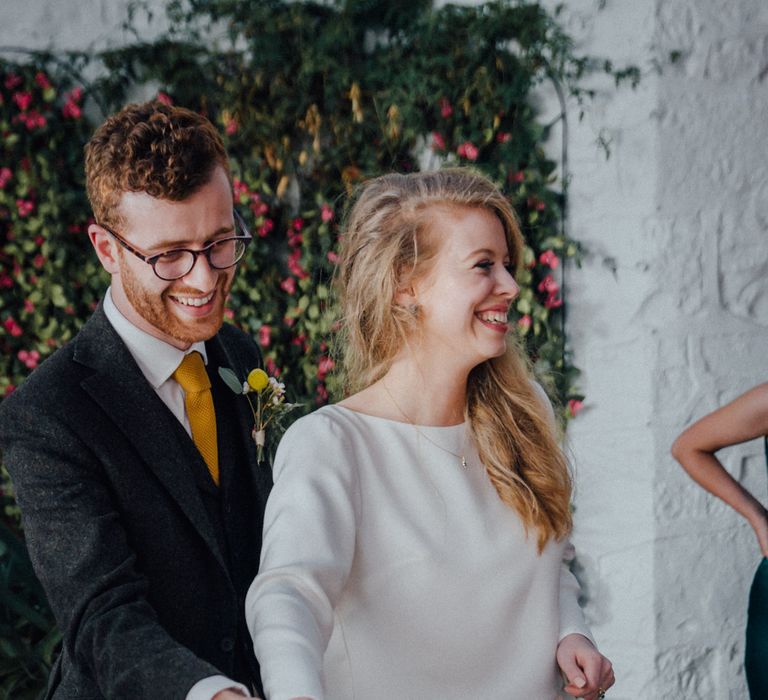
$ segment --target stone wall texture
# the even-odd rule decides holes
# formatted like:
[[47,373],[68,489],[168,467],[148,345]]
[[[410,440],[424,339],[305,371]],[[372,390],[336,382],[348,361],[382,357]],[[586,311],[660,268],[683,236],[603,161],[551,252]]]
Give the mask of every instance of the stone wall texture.
[[[562,18],[583,52],[610,57],[616,64],[635,63],[644,71],[639,88],[616,90],[608,80],[594,78],[597,95],[580,121],[576,105],[569,108],[570,233],[589,250],[582,266],[565,270],[569,308],[568,331],[586,395],[585,408],[569,429],[569,447],[577,478],[575,542],[588,615],[601,648],[614,662],[618,682],[608,696],[613,700],[746,700],[747,694],[742,665],[747,592],[760,556],[751,529],[730,510],[691,482],[668,454],[671,441],[691,421],[768,378],[768,28],[768,1],[758,0],[568,0]],[[133,37],[121,28],[129,0],[4,0],[0,9],[0,47],[89,49],[128,41]],[[765,502],[768,478],[759,440],[727,451],[722,458],[730,471]],[[145,38],[158,30],[164,2],[151,0],[158,17],[143,30]],[[607,160],[597,143],[599,136],[611,144]],[[554,110],[552,100],[543,99],[544,109]]]
[[[586,52],[640,65],[644,76],[638,90],[616,90],[597,80],[598,95],[580,124],[571,110],[570,232],[590,250],[582,268],[567,271],[570,307],[568,329],[577,364],[584,370],[585,410],[568,430],[577,473],[575,541],[589,598],[587,609],[602,649],[614,660],[618,682],[609,696],[616,699],[743,700],[748,698],[742,665],[748,588],[761,555],[751,530],[733,511],[695,485],[669,455],[669,446],[685,425],[768,378],[768,165],[768,5],[762,0],[647,0],[594,2],[586,0],[566,3],[566,24]],[[756,441],[722,452],[724,465],[765,503],[768,489],[762,442]],[[611,154],[605,161],[595,144],[598,134],[608,138]]]

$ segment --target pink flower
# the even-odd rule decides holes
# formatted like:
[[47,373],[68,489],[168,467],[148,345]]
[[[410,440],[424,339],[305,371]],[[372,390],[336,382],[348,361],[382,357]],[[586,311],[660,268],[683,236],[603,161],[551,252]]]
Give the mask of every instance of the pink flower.
[[540,254],[539,259],[540,264],[548,266],[552,269],[556,269],[560,265],[560,260],[556,254],[550,249]]
[[40,235],[39,235],[35,237],[34,242],[36,246],[41,246],[44,242],[44,237]]
[[33,313],[35,309],[35,305],[33,302],[28,299],[27,298],[24,302],[24,311],[27,313]]
[[475,145],[468,141],[461,144],[457,149],[457,153],[459,156],[471,161],[475,161],[479,154],[479,149]]
[[158,91],[157,95],[155,99],[162,104],[169,106],[173,105],[173,101],[171,97],[162,91]]
[[7,90],[12,90],[18,86],[23,83],[23,79],[19,76],[10,72],[6,77],[4,83]]
[[18,116],[25,125],[28,131],[34,131],[35,129],[44,127],[47,123],[46,117],[41,114],[36,110],[31,110],[25,114]]
[[80,87],[75,87],[69,94],[69,98],[73,101],[79,103],[82,99],[83,93],[83,89]]
[[442,118],[447,118],[451,116],[453,112],[453,108],[450,102],[447,98],[443,97],[440,101],[440,109]]
[[13,175],[12,171],[8,167],[0,168],[0,190],[4,189],[8,182],[12,179]]
[[514,182],[518,184],[524,182],[525,178],[525,172],[521,170],[510,175],[510,179]]
[[225,307],[224,312],[223,311],[225,317],[230,321],[234,319],[234,312],[231,308],[227,307]]
[[281,372],[280,368],[278,368],[274,361],[272,357],[267,357],[265,361],[265,368],[268,374],[277,378],[280,376]]
[[558,297],[556,292],[550,293],[544,303],[545,308],[550,309],[555,309],[561,307],[563,303],[562,299]]
[[65,314],[70,315],[74,315],[75,311],[73,306],[71,305],[67,305],[63,310]]
[[30,106],[32,102],[33,97],[31,92],[27,91],[17,92],[13,94],[13,98],[17,105],[19,109],[23,112],[27,110]]
[[62,113],[65,118],[74,119],[78,119],[82,116],[82,112],[81,107],[72,100],[68,100],[62,107]]
[[238,131],[239,127],[238,121],[234,119],[230,119],[225,126],[225,133],[230,136],[235,134]]
[[522,316],[522,317],[518,319],[517,324],[519,328],[525,332],[527,332],[531,325],[532,321],[530,315],[526,314]]
[[35,350],[29,351],[24,350],[20,350],[17,355],[18,359],[29,369],[35,369],[38,365],[40,357],[39,352]]
[[583,401],[576,399],[570,399],[567,403],[567,411],[571,417],[575,417],[583,408]]
[[297,232],[299,232],[303,229],[304,223],[303,219],[301,217],[297,217],[292,221],[291,225],[293,229]]
[[249,191],[248,186],[242,181],[238,178],[234,177],[232,186],[233,188],[234,201],[240,201],[243,196],[249,196]]
[[337,253],[333,251],[329,251],[327,254],[327,258],[330,263],[334,265],[338,263],[339,259],[339,257]]
[[16,204],[19,216],[22,217],[26,217],[30,215],[34,210],[34,203],[32,200],[16,199]]
[[289,257],[287,265],[290,272],[299,279],[305,279],[310,276],[307,271],[302,266],[299,261],[301,254],[301,249],[295,249]]
[[328,396],[328,391],[323,383],[319,383],[316,390],[316,401],[319,406],[327,402]]
[[35,268],[39,269],[45,264],[46,260],[45,256],[41,254],[37,254],[33,259],[32,263]]
[[15,320],[11,315],[3,323],[4,328],[12,337],[18,337],[22,335],[23,331],[21,327]]
[[543,211],[546,207],[544,202],[535,197],[532,196],[527,199],[527,206],[531,209],[535,209],[538,211]]
[[271,340],[271,334],[272,330],[270,326],[265,324],[266,325],[262,325],[259,331],[259,344],[263,347],[269,347]]
[[334,212],[332,208],[327,204],[323,204],[321,207],[321,222],[327,223],[333,220],[334,216]]
[[292,277],[286,277],[280,284],[281,289],[290,295],[294,295],[296,292],[296,280]]
[[438,132],[432,132],[432,150],[445,151],[446,147],[445,141],[442,135]]
[[559,286],[552,276],[553,275],[548,274],[538,285],[538,291],[542,292],[546,292],[549,294],[557,293],[555,292],[559,291]]
[[333,369],[335,365],[334,361],[330,358],[326,356],[321,356],[318,361],[317,378],[321,381],[325,379],[326,375]]
[[44,90],[52,87],[52,86],[46,74],[42,72],[38,72],[35,77],[35,82],[40,88]]
[[511,134],[508,132],[498,132],[496,136],[496,141],[501,144],[506,143],[511,139]]
[[258,228],[258,234],[260,237],[264,237],[268,235],[272,231],[274,227],[274,223],[272,219],[265,219],[263,224]]
[[13,287],[13,280],[8,274],[2,273],[4,274],[0,274],[0,288],[9,288]]

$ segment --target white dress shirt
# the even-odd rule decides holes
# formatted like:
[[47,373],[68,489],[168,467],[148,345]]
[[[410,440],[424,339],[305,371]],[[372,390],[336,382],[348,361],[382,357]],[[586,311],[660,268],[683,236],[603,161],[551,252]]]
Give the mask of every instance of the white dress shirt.
[[[196,351],[200,353],[207,365],[207,356],[204,341],[193,343],[187,350],[181,350],[139,329],[120,312],[115,305],[109,287],[103,301],[103,310],[108,320],[127,347],[146,379],[158,395],[184,427],[191,437],[191,429],[185,406],[185,396],[182,387],[171,377],[186,354]],[[242,685],[222,675],[215,675],[201,680],[192,687],[186,696],[186,700],[210,700],[219,692],[226,689],[238,690],[246,696],[251,697],[247,689]]]

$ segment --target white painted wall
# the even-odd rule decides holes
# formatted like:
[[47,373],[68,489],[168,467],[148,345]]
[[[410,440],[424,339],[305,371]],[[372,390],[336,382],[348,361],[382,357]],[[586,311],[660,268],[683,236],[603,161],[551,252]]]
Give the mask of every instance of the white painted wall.
[[[570,112],[571,234],[590,250],[582,268],[568,270],[569,334],[587,398],[585,411],[571,424],[570,441],[577,470],[576,541],[593,629],[602,649],[614,660],[618,679],[610,700],[743,700],[747,697],[741,665],[747,589],[759,557],[750,529],[726,508],[691,483],[669,456],[669,444],[686,424],[768,376],[768,242],[768,118],[768,4],[763,0],[610,0],[569,0],[563,19],[584,52],[641,65],[645,74],[639,89],[615,91],[610,83],[595,79],[599,93],[580,124],[574,108]],[[131,40],[121,27],[128,0],[4,0],[0,12],[0,46],[94,49]],[[756,442],[733,450],[725,457],[728,467],[764,500],[768,489],[761,445]],[[606,161],[594,143],[601,130],[611,138],[611,157]],[[671,66],[666,59],[671,51],[681,51],[681,61]],[[141,31],[144,39],[156,32],[156,25]],[[161,17],[163,1],[151,0]]]
[[[593,0],[568,1],[567,24],[587,52],[636,63],[646,72],[638,91],[602,92],[580,125],[571,120],[571,233],[592,251],[581,269],[568,271],[570,312],[568,330],[577,365],[583,369],[587,408],[569,430],[578,470],[576,542],[590,599],[588,609],[599,642],[616,663],[618,680],[611,699],[740,700],[748,697],[742,668],[747,592],[760,555],[750,528],[729,509],[692,483],[669,455],[669,445],[686,424],[768,378],[768,230],[768,119],[768,4],[761,0],[608,0],[600,12]],[[762,444],[756,441],[723,454],[726,466],[765,502],[768,490]],[[610,160],[601,160],[593,143],[602,128],[612,140]],[[682,58],[672,66],[667,59],[673,50]]]
[[[123,28],[130,0],[2,0],[0,7],[0,47],[18,47],[28,49],[54,49],[85,51],[102,49],[122,45],[135,39],[134,35]],[[154,8],[152,23],[147,23],[146,13],[140,12],[136,14],[136,27],[142,39],[151,38],[166,26],[164,10],[166,3],[162,0],[143,0],[149,8]]]

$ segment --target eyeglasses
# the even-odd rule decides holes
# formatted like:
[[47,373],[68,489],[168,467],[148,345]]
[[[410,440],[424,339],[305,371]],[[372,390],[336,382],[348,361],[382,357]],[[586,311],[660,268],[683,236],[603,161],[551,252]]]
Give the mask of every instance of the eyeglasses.
[[199,255],[205,256],[211,268],[221,270],[231,267],[237,263],[244,255],[246,248],[252,237],[239,213],[234,211],[234,216],[236,228],[241,234],[236,236],[215,240],[200,250],[186,249],[175,249],[152,255],[146,255],[131,245],[115,232],[103,224],[98,224],[106,231],[123,247],[145,263],[151,265],[156,276],[165,281],[171,281],[182,278],[192,271]]

